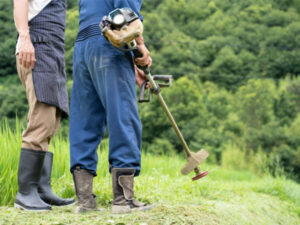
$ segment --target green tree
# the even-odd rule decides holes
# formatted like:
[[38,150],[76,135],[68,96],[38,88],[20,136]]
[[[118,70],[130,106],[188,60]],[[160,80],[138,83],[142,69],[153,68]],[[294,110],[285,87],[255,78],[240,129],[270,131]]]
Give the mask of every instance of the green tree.
[[10,0],[1,0],[0,3],[0,19],[1,23],[0,28],[0,77],[2,77],[16,73],[15,58],[15,47],[17,34],[14,23],[13,16],[13,2]]
[[274,84],[272,81],[264,80],[249,80],[246,85],[240,87],[236,94],[235,98],[235,107],[241,120],[250,127],[258,128],[272,120],[274,116],[273,111],[273,106],[274,98],[276,93]]

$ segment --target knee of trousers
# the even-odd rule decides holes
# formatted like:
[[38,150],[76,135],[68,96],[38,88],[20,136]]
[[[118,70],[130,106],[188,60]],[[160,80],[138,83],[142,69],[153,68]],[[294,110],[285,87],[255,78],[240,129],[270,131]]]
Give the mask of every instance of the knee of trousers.
[[56,130],[57,122],[55,117],[53,118],[49,117],[45,118],[35,117],[36,118],[31,118],[29,119],[27,129],[24,131],[23,136],[23,140],[30,143],[30,142],[37,143],[49,142],[49,139],[55,134]]

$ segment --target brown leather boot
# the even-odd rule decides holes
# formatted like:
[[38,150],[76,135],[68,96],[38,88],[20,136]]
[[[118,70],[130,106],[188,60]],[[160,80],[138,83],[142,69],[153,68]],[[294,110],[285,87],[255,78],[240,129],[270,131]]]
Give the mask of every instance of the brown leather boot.
[[153,205],[148,205],[145,203],[140,202],[136,201],[133,197],[134,191],[134,179],[135,169],[131,168],[112,168],[111,172],[112,174],[113,196],[112,213],[116,214],[123,213],[129,213],[135,210],[145,211],[149,210],[155,206]]
[[75,211],[76,213],[80,213],[90,211],[100,211],[97,207],[95,198],[96,196],[93,192],[93,175],[87,171],[79,167],[75,167],[77,168],[73,171],[73,178],[75,186],[76,193],[77,199],[78,197],[77,207]]

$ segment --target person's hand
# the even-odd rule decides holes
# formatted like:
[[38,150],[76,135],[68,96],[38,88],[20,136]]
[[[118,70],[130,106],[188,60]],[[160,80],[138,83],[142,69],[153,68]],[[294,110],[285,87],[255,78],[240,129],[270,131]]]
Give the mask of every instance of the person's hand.
[[[144,72],[144,71],[138,68],[136,64],[134,65],[135,71],[136,84],[141,88],[142,84],[147,81],[147,77]],[[150,88],[151,86],[150,82],[148,82],[146,86],[146,89]],[[150,67],[152,63],[152,59],[150,57],[151,60]]]
[[19,61],[21,65],[28,69],[33,69],[36,61],[35,54],[35,50],[31,41],[29,32],[25,32],[25,33],[19,35],[18,51],[19,57]]
[[141,44],[137,46],[143,55],[143,57],[135,58],[134,60],[137,65],[143,66],[147,66],[149,69],[151,65],[150,63],[151,59],[149,50],[147,48],[144,44]]

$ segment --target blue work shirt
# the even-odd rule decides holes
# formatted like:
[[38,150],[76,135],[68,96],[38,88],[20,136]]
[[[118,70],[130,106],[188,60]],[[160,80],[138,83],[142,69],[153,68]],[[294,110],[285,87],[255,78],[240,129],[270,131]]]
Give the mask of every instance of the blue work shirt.
[[79,31],[93,24],[99,24],[104,16],[106,16],[112,11],[117,8],[121,8],[126,7],[130,8],[141,18],[140,14],[139,12],[142,4],[142,0],[80,0],[79,5]]

